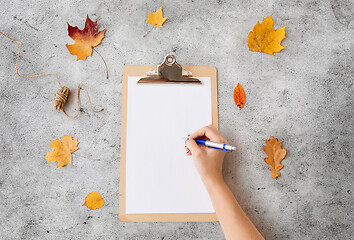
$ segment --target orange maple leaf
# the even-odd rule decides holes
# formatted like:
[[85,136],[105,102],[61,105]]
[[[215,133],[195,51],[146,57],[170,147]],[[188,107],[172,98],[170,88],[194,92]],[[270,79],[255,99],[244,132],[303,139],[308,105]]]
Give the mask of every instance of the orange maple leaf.
[[55,150],[51,152],[47,152],[47,154],[44,158],[50,163],[53,162],[57,162],[57,168],[66,166],[68,163],[72,164],[72,153],[79,149],[78,147],[77,147],[79,143],[76,137],[73,141],[71,135],[63,135],[65,136],[61,137],[62,142],[58,139],[51,141],[50,147],[54,149]]
[[92,49],[100,44],[104,37],[106,29],[104,29],[98,32],[97,23],[97,19],[94,23],[88,16],[86,20],[84,30],[80,30],[77,26],[73,27],[68,23],[68,35],[76,42],[72,45],[66,44],[66,46],[71,54],[77,56],[77,60],[85,60],[87,57],[92,55]]
[[85,206],[92,210],[98,209],[102,207],[104,204],[104,200],[101,195],[97,192],[92,192],[86,196],[84,204],[81,206]]
[[238,83],[234,90],[233,95],[234,101],[235,103],[240,109],[243,108],[246,101],[246,95],[242,86]]
[[162,6],[154,13],[152,13],[149,9],[148,20],[146,20],[148,23],[154,26],[159,27],[161,28],[163,24],[164,24],[167,19],[168,18],[163,18],[163,15]]
[[273,22],[272,15],[264,19],[261,25],[258,20],[257,23],[249,34],[248,37],[248,46],[251,51],[255,51],[262,52],[273,55],[273,53],[279,52],[286,47],[280,44],[285,37],[285,26],[281,28],[275,30],[273,27]]
[[270,165],[270,171],[272,172],[271,176],[275,179],[276,179],[281,175],[280,170],[285,166],[281,164],[281,161],[285,158],[286,154],[286,148],[282,149],[282,142],[278,142],[278,139],[271,136],[269,139],[265,140],[266,144],[263,147],[264,152],[266,153],[268,157],[264,159],[266,163]]

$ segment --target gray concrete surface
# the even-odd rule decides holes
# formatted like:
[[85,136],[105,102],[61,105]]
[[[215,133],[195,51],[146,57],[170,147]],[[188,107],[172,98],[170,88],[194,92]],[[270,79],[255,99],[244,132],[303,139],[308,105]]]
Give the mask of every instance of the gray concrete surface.
[[[62,83],[76,92],[78,82],[84,82],[89,89],[94,105],[106,109],[98,114],[91,112],[86,97],[83,93],[81,115],[72,121],[52,108],[53,94],[59,89],[52,76],[28,79],[19,79],[14,70],[18,45],[0,35],[0,149],[1,153],[0,180],[0,239],[224,239],[219,223],[123,223],[118,221],[118,198],[113,196],[106,199],[106,205],[99,210],[91,211],[81,206],[87,194],[95,190],[105,195],[118,194],[120,141],[121,87],[123,66],[132,64],[143,65],[159,63],[166,53],[175,53],[180,64],[214,66],[218,67],[219,109],[220,130],[232,144],[238,146],[238,151],[227,155],[225,162],[225,178],[241,205],[266,239],[353,239],[353,152],[354,6],[353,0],[313,1],[282,1],[278,0],[260,1],[141,1],[137,0],[125,1],[1,1],[0,2],[0,31],[24,43],[19,64],[19,72],[26,75],[38,73],[57,72]],[[64,44],[73,42],[67,35],[67,22],[82,29],[87,12],[103,28],[107,29],[106,37],[97,49],[106,58],[111,77],[106,80],[103,63],[97,54],[77,63]],[[277,28],[286,25],[286,39],[282,42],[286,49],[273,56],[263,54],[263,72],[260,71],[260,53],[248,51],[247,36],[257,21],[272,14]],[[97,162],[73,156],[73,165],[56,169],[56,163],[49,164],[42,158],[50,150],[49,141],[65,134],[71,134],[80,141],[78,154],[103,159]],[[262,148],[265,139],[272,135],[278,137],[288,151],[281,177],[277,181],[271,178]],[[145,21],[149,10],[157,10],[161,4],[168,20],[162,29],[155,29],[145,38],[141,37],[151,28]],[[247,92],[247,103],[240,112],[233,102],[232,91],[239,81]],[[66,108],[69,114],[74,114],[76,101],[73,93]]]

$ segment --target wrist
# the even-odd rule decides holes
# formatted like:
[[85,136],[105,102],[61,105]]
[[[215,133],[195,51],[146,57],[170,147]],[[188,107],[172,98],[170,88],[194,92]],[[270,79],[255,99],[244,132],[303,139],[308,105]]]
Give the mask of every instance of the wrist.
[[206,176],[202,177],[202,180],[207,190],[209,191],[209,189],[213,188],[221,184],[225,184],[225,182],[222,174],[218,174],[216,175],[210,176]]

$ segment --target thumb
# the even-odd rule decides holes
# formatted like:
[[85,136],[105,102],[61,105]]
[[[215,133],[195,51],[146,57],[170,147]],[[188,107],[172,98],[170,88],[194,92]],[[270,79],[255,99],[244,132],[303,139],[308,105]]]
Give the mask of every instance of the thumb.
[[201,150],[201,149],[195,141],[194,139],[190,138],[186,141],[186,146],[191,150],[189,151],[193,154],[191,155],[195,154],[198,154]]

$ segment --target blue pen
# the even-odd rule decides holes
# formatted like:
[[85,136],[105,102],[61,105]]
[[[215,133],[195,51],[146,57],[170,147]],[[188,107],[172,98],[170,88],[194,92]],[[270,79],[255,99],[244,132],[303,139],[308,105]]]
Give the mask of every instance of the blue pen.
[[[196,143],[198,144],[207,146],[208,148],[217,149],[215,150],[220,150],[228,152],[232,152],[232,151],[236,150],[236,147],[231,145],[222,143],[214,142],[206,140],[200,139],[195,139]],[[189,138],[185,138],[186,142]]]

